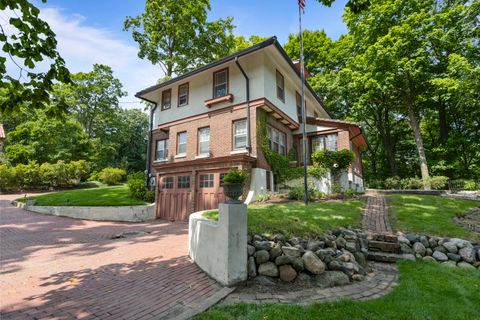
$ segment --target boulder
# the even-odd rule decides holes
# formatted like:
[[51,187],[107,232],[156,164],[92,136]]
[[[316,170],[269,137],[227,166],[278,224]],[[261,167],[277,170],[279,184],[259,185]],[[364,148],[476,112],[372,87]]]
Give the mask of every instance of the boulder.
[[416,259],[414,255],[412,254],[403,254],[400,259],[412,261],[416,261]]
[[413,254],[414,252],[412,248],[408,245],[404,243],[400,243],[400,248],[402,253],[409,254]]
[[345,262],[350,262],[351,260],[351,259],[350,255],[346,254],[342,254],[336,258],[338,261]]
[[456,267],[456,262],[452,261],[448,261],[441,263],[441,264],[447,267],[457,268]]
[[422,260],[432,262],[437,262],[437,260],[431,256],[424,256],[422,259]]
[[254,246],[256,249],[257,250],[269,250],[273,247],[274,243],[273,241],[266,241],[260,240],[262,241],[257,240],[255,241],[254,242]]
[[397,239],[399,243],[403,243],[409,245],[410,245],[410,241],[405,237],[401,235],[400,234],[397,238]]
[[282,281],[286,282],[290,282],[294,281],[297,276],[297,273],[295,269],[290,265],[283,265],[279,267],[279,276]]
[[441,262],[448,261],[448,259],[447,255],[442,252],[438,251],[434,251],[432,255],[436,260]]
[[475,269],[477,269],[474,266],[466,262],[462,261],[462,262],[457,263],[457,266],[460,268]]
[[284,246],[282,248],[283,253],[288,256],[295,257],[299,257],[301,256],[301,252],[300,249],[294,247],[290,247]]
[[415,242],[413,245],[413,252],[414,250],[415,254],[418,254],[423,257],[424,256],[425,256],[426,251],[426,247],[421,243],[423,242]]
[[411,234],[407,234],[405,237],[413,244],[414,242],[418,242],[419,241],[419,237],[416,235]]
[[362,281],[364,280],[364,276],[360,274],[354,274],[352,277],[352,281],[356,281],[357,282]]
[[316,251],[325,245],[326,244],[322,241],[318,241],[314,240],[313,241],[309,241],[307,245],[307,250],[313,251],[314,252]]
[[268,262],[261,264],[258,269],[258,274],[271,277],[278,277],[279,273],[278,268],[275,263],[271,262]]
[[459,250],[459,254],[465,262],[471,263],[475,262],[476,256],[475,249],[474,251],[473,247],[466,246]]
[[299,272],[304,270],[304,263],[302,258],[298,257],[294,258],[291,258],[291,263],[294,269]]
[[332,248],[336,250],[337,248],[336,242],[332,240],[328,239],[326,239],[325,242],[326,247]]
[[346,240],[342,237],[338,237],[335,241],[336,245],[338,249],[342,249],[346,247]]
[[256,277],[255,277],[253,281],[258,284],[262,286],[274,286],[276,285],[276,281],[273,279],[267,276],[263,276],[261,275]]
[[452,242],[460,249],[467,247],[473,247],[471,243],[469,241],[457,238],[453,238],[448,241],[451,242]]
[[338,271],[342,271],[343,269],[343,265],[340,261],[334,260],[329,263],[328,264],[328,268],[329,270]]
[[307,251],[302,257],[305,269],[314,274],[320,274],[324,272],[326,268],[325,264],[312,252],[311,251]]
[[312,277],[309,275],[305,273],[301,272],[299,272],[295,280],[295,284],[300,286],[303,287],[311,287],[312,285]]
[[442,245],[449,253],[453,253],[454,254],[458,253],[458,249],[455,243],[451,241],[449,241],[442,244]]
[[358,250],[357,245],[357,244],[358,243],[354,242],[347,241],[346,244],[345,249],[351,252],[352,252],[352,253],[357,251]]
[[431,256],[433,254],[433,250],[430,248],[426,248],[426,252],[425,255],[427,256]]
[[263,239],[260,235],[256,234],[253,236],[253,241],[263,241]]
[[274,241],[280,242],[278,241],[285,242],[285,238],[286,239],[284,235],[280,234],[275,234],[274,237]]
[[291,238],[288,241],[292,246],[297,245],[301,244],[300,243],[300,239],[295,237]]
[[260,250],[255,252],[255,259],[257,264],[259,265],[264,263],[270,260],[270,256],[268,251],[264,250]]
[[354,253],[355,261],[361,265],[361,266],[365,268],[367,265],[367,263],[365,255],[361,252],[358,251]]
[[433,251],[438,251],[445,254],[448,252],[443,245],[440,245],[438,246],[434,248],[433,247]]
[[292,262],[292,257],[288,256],[280,256],[275,259],[275,263],[278,267],[279,266],[287,264],[291,264]]
[[430,247],[430,244],[427,237],[425,236],[420,236],[419,239],[420,241],[424,246],[426,248]]
[[255,247],[251,245],[247,245],[247,251],[249,256],[252,256],[255,252]]
[[324,249],[320,249],[315,252],[315,254],[322,260],[326,260],[324,259],[328,256],[333,257],[335,253],[335,251],[331,248],[328,248]]
[[431,248],[433,248],[437,246],[438,246],[438,239],[434,237],[430,237],[428,240]]
[[340,271],[326,271],[323,273],[315,276],[315,285],[322,288],[325,288],[337,286],[341,286],[346,285],[350,283],[349,278],[347,275]]
[[363,238],[359,238],[359,241],[358,241],[360,245],[361,250],[363,249],[368,250],[369,243],[367,239]]
[[449,253],[451,252],[447,253],[447,257],[450,258],[448,259],[456,262],[459,262],[461,260],[461,256],[457,254],[453,253]]
[[248,276],[251,278],[253,278],[257,276],[256,264],[255,261],[254,256],[253,258],[252,256],[248,258],[247,267]]
[[247,243],[250,244],[252,243],[252,236],[251,235],[247,235]]
[[273,246],[273,247],[270,251],[270,259],[274,260],[277,257],[282,255],[282,246],[278,243]]

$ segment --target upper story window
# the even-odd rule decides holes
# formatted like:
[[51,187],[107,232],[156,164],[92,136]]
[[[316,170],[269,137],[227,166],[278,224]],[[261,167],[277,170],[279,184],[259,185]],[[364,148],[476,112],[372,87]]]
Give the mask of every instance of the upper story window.
[[282,74],[277,70],[276,73],[276,84],[277,98],[284,102],[285,102],[285,95],[284,78]]
[[177,134],[177,153],[178,155],[182,155],[186,154],[187,144],[187,132],[181,132]]
[[245,119],[241,120],[239,120],[234,122],[233,130],[234,132],[234,150],[244,149],[246,148],[247,136],[247,124]]
[[157,140],[156,145],[156,160],[166,160],[168,157],[168,139],[164,139],[162,140]]
[[213,94],[213,98],[215,98],[225,96],[228,94],[228,69],[224,69],[214,73]]
[[271,150],[280,154],[284,156],[286,156],[286,134],[272,127],[267,127],[267,131],[269,143]]
[[200,155],[205,154],[209,154],[210,150],[209,144],[210,142],[210,129],[209,127],[205,127],[198,130],[198,152]]
[[179,107],[183,106],[188,105],[189,95],[189,85],[190,84],[186,83],[181,85],[178,87],[178,105]]
[[171,108],[171,89],[167,89],[169,90],[164,90],[162,93],[161,110],[166,110]]
[[302,119],[302,115],[301,100],[301,96],[297,91],[296,94],[296,101],[297,115],[301,123]]

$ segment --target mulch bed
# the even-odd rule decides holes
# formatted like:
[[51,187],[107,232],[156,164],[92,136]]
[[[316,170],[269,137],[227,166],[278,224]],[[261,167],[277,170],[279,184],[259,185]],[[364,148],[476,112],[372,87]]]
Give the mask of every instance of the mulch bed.
[[456,224],[463,228],[480,234],[480,207],[476,207],[474,208],[473,208],[464,215],[455,217],[454,220]]

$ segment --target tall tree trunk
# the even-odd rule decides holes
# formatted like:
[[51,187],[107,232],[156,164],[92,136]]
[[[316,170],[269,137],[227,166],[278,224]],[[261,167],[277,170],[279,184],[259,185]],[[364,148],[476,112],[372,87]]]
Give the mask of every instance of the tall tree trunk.
[[408,113],[410,122],[414,135],[419,159],[421,174],[425,190],[430,190],[431,188],[430,183],[428,166],[426,158],[425,153],[424,147],[419,124],[412,105],[409,103],[408,109]]
[[391,176],[398,176],[398,168],[395,161],[395,157],[391,140],[390,128],[389,121],[389,114],[387,109],[384,114],[381,110],[377,117],[377,125],[385,150],[390,169]]
[[448,125],[446,117],[446,108],[444,104],[440,103],[439,113],[439,117],[440,135],[440,142],[442,145],[446,143],[448,139]]

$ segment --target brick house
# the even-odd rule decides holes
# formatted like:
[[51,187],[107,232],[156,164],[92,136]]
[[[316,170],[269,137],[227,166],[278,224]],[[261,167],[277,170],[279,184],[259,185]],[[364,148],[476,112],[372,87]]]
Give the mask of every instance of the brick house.
[[[271,148],[284,156],[293,148],[298,148],[301,137],[300,102],[299,96],[301,83],[298,64],[292,62],[274,36],[254,46],[162,83],[138,92],[136,96],[155,105],[152,110],[152,124],[147,169],[154,178],[156,189],[157,217],[173,220],[186,220],[191,212],[215,208],[225,200],[222,188],[222,178],[229,168],[236,167],[250,171],[248,195],[246,201],[251,201],[256,195],[276,190],[274,178],[264,157],[257,136],[257,121],[262,113],[266,114],[267,129]],[[307,119],[306,129],[309,139],[309,153],[322,148],[354,150],[357,159],[349,171],[349,178],[354,185],[363,190],[360,147],[367,145],[360,125],[332,119],[308,84],[305,95]]]

